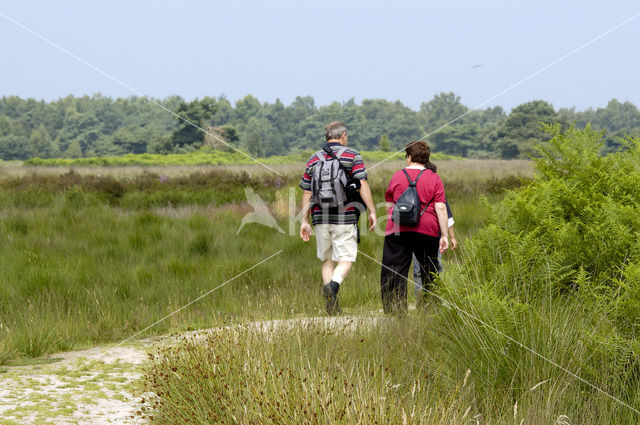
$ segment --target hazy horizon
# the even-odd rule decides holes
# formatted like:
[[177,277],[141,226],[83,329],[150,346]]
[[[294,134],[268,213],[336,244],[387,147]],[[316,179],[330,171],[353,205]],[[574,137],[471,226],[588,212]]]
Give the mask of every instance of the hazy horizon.
[[[262,102],[272,103],[277,99],[288,105],[298,96],[313,96],[317,106],[354,99],[359,105],[363,99],[398,100],[414,110],[440,92],[455,92],[471,109],[639,13],[640,3],[616,0],[603,4],[594,0],[557,2],[547,0],[514,4],[499,0],[492,0],[478,4],[467,2],[424,2],[400,1],[393,4],[378,1],[322,2],[273,1],[266,4],[254,1],[222,2],[133,1],[87,2],[64,0],[54,4],[38,0],[0,6],[0,33],[4,63],[0,70],[0,95],[50,101],[65,97],[101,94],[111,98],[128,97],[136,94],[59,50],[10,21],[15,20],[143,94],[160,100],[175,94],[187,100],[223,95],[233,103],[250,93]],[[640,105],[640,56],[634,42],[640,39],[640,19],[634,19],[483,106],[501,106],[507,110],[530,100],[546,100],[557,109],[574,107],[578,110],[603,107],[613,98]]]

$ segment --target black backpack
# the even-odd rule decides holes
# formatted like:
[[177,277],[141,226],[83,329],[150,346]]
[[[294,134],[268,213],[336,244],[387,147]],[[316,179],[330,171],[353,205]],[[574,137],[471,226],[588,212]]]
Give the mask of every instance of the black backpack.
[[403,171],[409,183],[409,187],[403,192],[395,203],[392,215],[393,222],[398,225],[409,226],[417,226],[422,216],[431,202],[430,200],[421,212],[420,208],[420,200],[417,191],[416,185],[420,177],[425,170],[426,169],[421,170],[413,182],[404,168]]

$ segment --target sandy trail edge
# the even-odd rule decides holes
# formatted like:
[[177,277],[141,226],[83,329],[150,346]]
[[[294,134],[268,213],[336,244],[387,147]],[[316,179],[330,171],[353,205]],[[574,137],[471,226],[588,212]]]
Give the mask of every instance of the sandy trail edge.
[[139,407],[139,398],[132,393],[132,384],[139,380],[148,361],[148,352],[160,345],[170,345],[183,336],[203,337],[210,333],[245,326],[265,333],[277,330],[292,330],[299,326],[321,325],[331,328],[338,328],[344,331],[353,330],[362,325],[373,325],[383,318],[374,316],[350,316],[303,318],[261,321],[197,331],[176,335],[139,340],[128,344],[97,347],[85,350],[60,353],[48,357],[55,362],[37,365],[8,367],[0,376],[0,424],[48,424],[57,425],[76,424],[80,425],[107,424],[118,424],[127,425],[141,423],[134,416]]

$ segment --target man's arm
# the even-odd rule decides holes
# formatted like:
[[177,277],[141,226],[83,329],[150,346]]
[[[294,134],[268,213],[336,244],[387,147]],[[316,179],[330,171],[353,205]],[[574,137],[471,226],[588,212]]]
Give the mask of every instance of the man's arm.
[[369,232],[373,230],[377,223],[377,217],[374,205],[370,188],[366,179],[361,180],[360,195],[367,208],[369,212],[368,218]]
[[447,250],[449,244],[448,237],[448,217],[446,209],[446,206],[444,202],[435,202],[435,209],[437,216],[441,235],[439,247],[440,247],[440,252],[443,252]]
[[302,222],[300,230],[300,236],[304,242],[309,242],[312,229],[309,220],[309,213],[311,205],[311,191],[303,190],[302,209],[301,213],[302,217]]

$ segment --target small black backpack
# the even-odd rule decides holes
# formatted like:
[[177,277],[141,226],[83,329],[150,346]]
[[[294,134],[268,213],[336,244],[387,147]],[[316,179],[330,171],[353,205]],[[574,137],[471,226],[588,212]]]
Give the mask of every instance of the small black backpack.
[[409,226],[417,226],[422,216],[431,202],[430,200],[421,212],[420,208],[420,200],[417,191],[416,185],[420,177],[425,170],[426,169],[421,170],[413,182],[404,168],[403,171],[409,183],[409,187],[403,192],[395,203],[392,215],[393,222],[398,225]]

